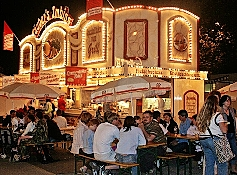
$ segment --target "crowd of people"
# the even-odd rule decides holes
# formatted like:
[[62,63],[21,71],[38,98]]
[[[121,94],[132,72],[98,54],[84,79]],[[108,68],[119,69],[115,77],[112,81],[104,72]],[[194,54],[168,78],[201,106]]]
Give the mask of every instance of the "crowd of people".
[[[103,109],[101,106],[96,113],[96,116],[92,116],[89,112],[83,111],[76,121],[76,126],[73,132],[73,143],[70,151],[74,154],[83,154],[87,156],[95,158],[99,162],[89,161],[80,169],[82,173],[86,173],[89,169],[93,171],[103,171],[105,174],[110,171],[118,169],[118,166],[101,164],[101,161],[115,161],[127,163],[137,163],[137,149],[139,145],[145,145],[150,142],[157,143],[166,143],[156,149],[159,155],[163,155],[167,152],[188,153],[191,145],[192,154],[196,155],[194,159],[198,162],[199,167],[202,168],[203,161],[205,157],[205,175],[214,175],[216,166],[216,174],[228,175],[228,163],[230,164],[230,173],[237,174],[236,164],[237,156],[230,160],[229,162],[219,162],[213,141],[226,137],[231,147],[232,152],[237,155],[236,138],[236,118],[235,120],[236,111],[231,106],[231,97],[227,95],[222,95],[217,91],[212,91],[206,99],[199,113],[189,117],[187,111],[183,109],[176,114],[179,116],[179,126],[174,120],[171,113],[164,113],[162,114],[158,111],[147,111],[143,112],[142,116],[127,116],[123,123],[120,119],[118,114],[113,111],[104,112],[104,116],[100,115]],[[23,160],[28,158],[27,150],[24,143],[41,143],[46,141],[53,142],[63,139],[63,133],[59,131],[61,127],[67,127],[67,120],[62,116],[64,111],[64,106],[51,116],[52,112],[48,112],[48,108],[52,108],[47,100],[45,110],[35,109],[31,107],[27,110],[22,109],[18,111],[11,110],[9,116],[7,116],[3,122],[3,126],[11,126],[16,140],[12,146],[12,161]],[[139,159],[141,174],[154,174],[158,166],[156,157],[152,154],[147,153]],[[172,134],[189,135],[195,135],[198,139],[191,144],[185,139],[179,139],[168,136]],[[49,153],[45,147],[40,147],[39,152]],[[132,175],[137,174],[137,167],[132,167]],[[141,155],[143,150],[141,148]]]
[[9,138],[11,138],[11,154],[10,161],[14,162],[17,161],[25,161],[29,159],[29,154],[28,147],[25,146],[28,144],[34,144],[38,145],[37,149],[39,160],[43,163],[53,162],[52,158],[49,154],[48,148],[41,143],[54,142],[65,140],[68,137],[64,133],[60,131],[60,127],[61,128],[67,127],[67,122],[66,118],[62,116],[63,111],[59,109],[54,112],[52,106],[51,100],[46,98],[46,103],[44,109],[36,109],[31,106],[22,108],[16,111],[11,109],[10,114],[11,115],[7,115],[3,122],[2,127],[8,128],[12,131],[10,134]]
[[[231,98],[227,95],[222,96],[218,91],[212,91],[209,95],[199,113],[189,117],[187,111],[183,109],[178,112],[180,122],[179,126],[174,120],[171,113],[163,113],[163,118],[159,111],[145,111],[141,117],[137,116],[127,116],[122,125],[119,121],[119,116],[115,113],[107,112],[103,118],[100,113],[102,110],[101,106],[97,112],[97,117],[94,118],[90,113],[84,112],[79,116],[79,120],[76,128],[74,132],[73,142],[71,152],[75,154],[84,154],[100,161],[109,161],[128,162],[133,163],[137,162],[137,149],[139,145],[144,145],[149,142],[160,143],[166,143],[165,146],[158,147],[158,154],[161,155],[167,152],[188,153],[190,145],[192,154],[195,154],[194,160],[196,160],[200,169],[203,167],[203,161],[205,157],[205,175],[213,175],[214,173],[228,175],[228,162],[220,163],[218,161],[212,138],[208,130],[210,130],[216,140],[223,137],[227,137],[232,149],[233,153],[237,155],[236,140],[236,134],[235,111],[231,106]],[[157,167],[157,158],[147,153],[140,158],[140,170],[142,174],[153,174]],[[80,169],[84,174],[89,169],[97,171],[103,169],[105,173],[119,167],[114,166],[108,166],[102,165],[98,162],[89,162]],[[169,137],[170,134],[191,135],[195,135],[198,139],[190,144],[187,139],[180,139]],[[230,170],[232,174],[237,174],[236,164],[237,156],[230,161]],[[132,170],[132,174],[137,174],[137,170],[135,166]],[[215,166],[217,167],[215,173]]]
[[[188,151],[188,144],[187,140],[179,139],[172,139],[165,137],[171,133],[176,134],[174,133],[187,134],[188,132],[191,134],[197,134],[193,132],[196,118],[189,119],[188,114],[186,110],[180,110],[178,114],[181,123],[179,127],[177,123],[173,120],[171,113],[164,113],[163,116],[164,120],[161,119],[161,113],[158,111],[145,111],[141,117],[137,116],[127,116],[124,121],[122,127],[119,121],[119,117],[115,112],[105,113],[106,121],[101,121],[102,117],[101,116],[97,118],[92,116],[89,112],[82,112],[80,116],[76,127],[73,134],[73,141],[71,151],[74,154],[83,154],[94,158],[99,161],[115,161],[127,163],[137,163],[137,149],[139,145],[145,145],[149,142],[158,143],[168,143],[163,146],[158,147],[158,155],[164,155],[168,148],[174,152],[181,152],[183,153]],[[155,173],[156,169],[156,162],[157,158],[152,154],[147,153],[140,158],[140,169],[143,174]],[[80,168],[82,173],[86,173],[88,169],[97,171],[102,169],[106,172],[119,168],[116,166],[106,166],[99,163],[90,161],[86,163],[86,165]],[[202,151],[199,145],[199,149],[194,149],[197,153],[198,160],[201,167],[202,159]],[[132,167],[132,174],[137,174],[137,167]],[[141,155],[143,150],[141,148]]]

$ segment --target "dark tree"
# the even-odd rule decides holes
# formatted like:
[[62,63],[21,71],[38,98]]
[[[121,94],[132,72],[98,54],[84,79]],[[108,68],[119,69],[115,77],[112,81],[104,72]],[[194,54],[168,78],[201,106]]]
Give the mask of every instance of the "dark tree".
[[236,53],[235,40],[232,33],[227,30],[229,29],[225,26],[217,22],[211,27],[208,27],[208,25],[203,25],[200,29],[200,70],[205,70],[212,74],[225,73],[232,73],[236,71],[234,67],[237,63]]

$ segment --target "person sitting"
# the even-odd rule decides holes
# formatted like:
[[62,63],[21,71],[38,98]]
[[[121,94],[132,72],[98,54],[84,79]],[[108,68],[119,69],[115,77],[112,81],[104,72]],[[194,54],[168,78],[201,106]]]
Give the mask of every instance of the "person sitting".
[[[120,135],[118,145],[117,143],[116,156],[116,161],[120,162],[129,163],[136,163],[137,161],[137,147],[140,145],[144,145],[146,144],[146,140],[143,133],[141,129],[137,127],[135,127],[135,119],[131,116],[127,116],[125,119],[123,127],[120,131]],[[137,167],[133,167],[132,170],[132,175],[136,175],[137,173]]]
[[[117,126],[118,126],[118,118],[119,116],[115,113],[111,113],[108,117],[106,122],[100,124],[97,129],[94,136],[93,150],[95,159],[103,161],[115,161],[115,156],[116,154],[115,151],[111,148],[115,145],[112,143],[117,143],[119,138],[119,130]],[[118,167],[116,166],[105,166],[105,169],[118,169]],[[96,170],[98,169],[98,166],[94,164],[91,164],[92,168]]]
[[[53,119],[57,124],[59,128],[66,128],[67,126],[67,119],[64,117],[62,117],[62,111],[61,110],[57,110],[56,113],[56,114]],[[64,134],[64,131],[60,132],[63,134]]]
[[2,126],[7,127],[11,127],[12,125],[11,119],[11,115],[7,115],[3,120]]
[[48,128],[48,138],[49,142],[58,142],[64,139],[63,138],[63,137],[59,128],[57,124],[54,120],[50,119],[51,118],[47,115],[44,115],[44,119],[46,120]]
[[[145,137],[148,143],[149,142],[162,143],[166,143],[166,139],[164,134],[158,122],[154,121],[152,112],[148,110],[143,113],[142,122],[137,126],[142,130]],[[146,156],[141,157],[141,162],[140,166],[142,174],[143,173],[154,173],[156,170],[155,165],[154,163],[157,158],[152,154],[146,154]],[[164,155],[166,152],[166,146],[162,146],[158,147],[158,155]]]
[[139,124],[142,123],[142,120],[140,116],[134,116],[135,124],[135,125],[137,128]]
[[18,129],[19,122],[19,118],[17,117],[16,112],[15,110],[11,110],[10,112],[11,118],[11,120],[13,132],[16,132]]
[[27,121],[28,123],[26,128],[23,133],[18,139],[18,145],[20,145],[20,141],[23,139],[33,138],[32,137],[32,133],[35,127],[35,116],[33,115],[28,115],[27,119],[29,120]]
[[52,159],[46,146],[42,146],[42,144],[48,141],[48,129],[47,124],[43,117],[43,113],[40,111],[39,110],[36,114],[37,120],[35,127],[32,132],[32,137],[29,139],[27,139],[21,140],[20,144],[21,156],[21,160],[24,161],[28,159],[29,158],[28,151],[27,147],[25,145],[28,143],[36,144],[37,145],[38,155],[38,160],[42,163],[47,163],[50,161],[52,161]]
[[[168,134],[177,134],[179,131],[177,123],[173,120],[173,118],[170,113],[164,113],[164,115],[163,115],[165,123],[163,124],[166,129],[168,130]],[[178,143],[175,138],[173,138],[167,137],[167,145],[169,148],[176,144],[178,144]]]
[[158,111],[154,111],[153,114],[153,120],[159,123],[159,125],[161,128],[165,136],[168,132],[168,130],[163,126],[164,122],[161,118],[160,114],[161,115],[162,114]]
[[[180,121],[181,121],[179,129],[179,134],[183,135],[187,135],[187,131],[190,126],[191,122],[192,121],[188,118],[188,114],[186,110],[180,110],[178,113]],[[188,140],[186,139],[178,139],[177,142],[177,144],[171,145],[169,145],[173,152],[181,153],[189,151],[188,150]]]
[[[85,131],[83,135],[83,146],[82,151],[83,155],[94,158],[93,149],[94,132],[95,132],[97,128],[100,123],[101,122],[97,119],[94,118],[90,120],[88,124],[88,129],[86,130]],[[91,161],[87,161],[85,165],[86,166],[81,167],[80,170],[82,173],[86,173],[88,167],[90,168],[89,164],[90,162]]]
[[82,148],[83,148],[83,136],[84,132],[88,129],[88,126],[87,126],[90,120],[91,118],[92,120],[92,115],[88,112],[83,111],[80,115],[79,118],[77,125],[73,132],[73,141],[71,149],[71,153],[75,154],[79,154],[80,153]]
[[[200,170],[202,168],[203,158],[203,152],[201,146],[200,141],[194,141],[196,142],[192,142],[192,154],[197,155],[194,158],[195,161],[198,161],[198,166]],[[187,132],[188,135],[199,135],[200,133],[196,125],[196,121],[197,115],[198,114],[193,115],[191,119],[192,121],[190,126]]]
[[104,120],[102,115],[101,114],[102,110],[103,110],[102,106],[99,106],[96,112],[96,118],[102,123]]

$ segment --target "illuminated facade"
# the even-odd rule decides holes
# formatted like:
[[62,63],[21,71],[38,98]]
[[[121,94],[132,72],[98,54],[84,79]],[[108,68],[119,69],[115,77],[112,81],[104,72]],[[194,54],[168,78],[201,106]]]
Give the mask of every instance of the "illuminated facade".
[[[204,97],[204,82],[207,78],[207,72],[198,71],[199,67],[199,54],[198,41],[199,17],[188,11],[178,8],[169,7],[163,8],[157,8],[148,6],[139,5],[122,7],[114,10],[109,8],[103,8],[102,21],[86,20],[86,14],[81,15],[72,27],[73,18],[68,14],[68,8],[62,9],[52,8],[52,12],[46,11],[33,29],[31,35],[25,37],[20,43],[20,59],[19,74],[41,73],[48,72],[59,75],[59,81],[55,85],[60,86],[66,89],[75,88],[80,94],[82,89],[92,89],[97,86],[113,80],[129,76],[153,76],[161,78],[170,78],[173,85],[173,89],[171,93],[172,112],[176,114],[178,109],[185,108],[189,105],[191,110],[197,111],[199,106],[203,103]],[[83,67],[87,67],[87,87],[71,86],[66,86],[65,81],[65,72],[66,66]],[[78,105],[85,103],[79,94],[75,99]],[[184,100],[185,99],[193,99],[189,96],[195,96],[196,102]],[[190,103],[196,103],[192,106]],[[194,112],[189,113],[194,115]]]

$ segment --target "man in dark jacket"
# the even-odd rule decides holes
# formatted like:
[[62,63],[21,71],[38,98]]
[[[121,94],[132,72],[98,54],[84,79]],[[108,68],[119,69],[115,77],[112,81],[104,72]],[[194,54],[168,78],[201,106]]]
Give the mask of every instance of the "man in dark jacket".
[[59,128],[57,124],[54,120],[50,119],[48,115],[44,115],[44,117],[47,121],[48,130],[48,134],[49,142],[55,142],[63,140],[63,137]]

